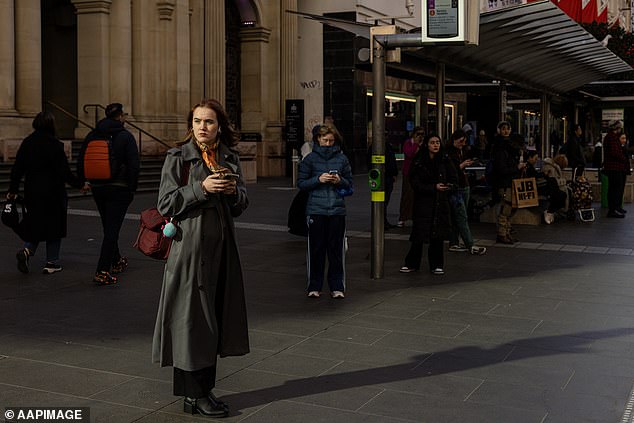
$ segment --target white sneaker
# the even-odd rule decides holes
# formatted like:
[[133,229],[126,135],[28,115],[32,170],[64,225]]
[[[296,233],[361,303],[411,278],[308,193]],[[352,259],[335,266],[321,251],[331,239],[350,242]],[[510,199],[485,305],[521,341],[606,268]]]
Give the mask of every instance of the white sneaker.
[[448,250],[448,251],[453,252],[465,252],[470,250],[462,244],[459,245],[451,245]]
[[544,211],[544,220],[546,224],[552,224],[554,221],[554,214],[547,211]]
[[405,266],[404,266],[400,268],[399,272],[404,273],[408,273],[415,272],[418,270],[416,269]]
[[436,268],[431,272],[435,275],[444,275],[445,272],[444,271],[442,268]]
[[319,298],[320,296],[320,292],[316,291],[311,291],[306,295],[310,298]]
[[486,254],[487,249],[484,247],[473,245],[470,250],[470,254],[475,255],[482,255]]

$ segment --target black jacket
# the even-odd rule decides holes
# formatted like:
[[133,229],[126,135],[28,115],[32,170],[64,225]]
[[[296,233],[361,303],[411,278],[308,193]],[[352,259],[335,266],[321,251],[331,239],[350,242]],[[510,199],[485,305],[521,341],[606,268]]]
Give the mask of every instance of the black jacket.
[[66,214],[67,206],[67,197],[65,183],[79,188],[80,183],[70,169],[64,150],[63,144],[53,136],[41,131],[35,131],[25,139],[20,146],[11,173],[10,187],[9,192],[17,194],[22,179],[24,178],[24,200],[28,215],[26,229],[26,233],[20,233],[24,240],[33,242],[60,239],[66,236],[67,226]]
[[496,137],[495,145],[491,154],[491,160],[493,160],[493,180],[492,184],[494,189],[505,188],[510,188],[512,184],[512,179],[519,177],[518,167],[520,155],[520,150],[515,148],[512,144],[510,139],[504,139],[500,137]]
[[457,184],[457,173],[449,157],[441,151],[432,160],[429,156],[427,149],[420,149],[414,159],[409,173],[410,183],[414,192],[413,219],[413,226],[409,241],[416,242],[428,242],[432,239],[446,239],[451,229],[450,208],[448,197],[449,191],[438,191],[435,185],[439,183],[448,183]]
[[102,139],[110,137],[111,141],[113,158],[113,176],[111,180],[96,183],[94,181],[92,185],[116,185],[127,186],[133,193],[137,189],[140,166],[139,159],[139,153],[134,136],[124,128],[123,122],[109,118],[105,118],[98,122],[96,129],[88,134],[85,139],[79,154],[77,168],[78,176],[82,182],[85,181],[83,163],[83,159],[86,147],[89,141],[97,139]]

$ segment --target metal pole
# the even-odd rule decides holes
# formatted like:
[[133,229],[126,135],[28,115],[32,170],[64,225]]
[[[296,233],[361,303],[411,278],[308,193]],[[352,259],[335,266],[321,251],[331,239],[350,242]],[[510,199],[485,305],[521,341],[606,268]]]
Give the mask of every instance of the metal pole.
[[[506,115],[508,103],[508,97],[506,82],[502,80],[499,84],[499,121],[503,121],[507,120]],[[515,128],[516,132],[519,128]]]
[[548,95],[544,92],[541,97],[541,119],[540,123],[541,135],[541,158],[551,157],[551,149],[549,137],[550,127],[550,104]]
[[383,278],[384,272],[384,202],[385,196],[383,180],[385,176],[385,114],[384,110],[385,100],[385,77],[386,73],[385,62],[385,49],[373,38],[374,55],[373,60],[373,90],[372,125],[372,169],[378,170],[381,177],[381,182],[377,190],[371,192],[372,197],[371,220],[371,276],[374,280]]
[[436,131],[437,134],[444,143],[446,141],[445,126],[446,128],[444,111],[445,97],[445,63],[436,63],[436,106],[437,110]]

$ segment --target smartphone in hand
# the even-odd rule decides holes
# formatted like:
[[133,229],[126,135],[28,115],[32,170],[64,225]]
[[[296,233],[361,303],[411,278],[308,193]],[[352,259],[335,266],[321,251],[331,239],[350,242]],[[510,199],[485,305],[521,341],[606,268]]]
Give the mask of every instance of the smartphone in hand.
[[239,179],[239,175],[234,173],[227,173],[223,175],[223,179],[235,179],[235,180]]
[[336,170],[331,170],[327,173],[329,173],[329,175],[337,175],[338,173],[338,171]]

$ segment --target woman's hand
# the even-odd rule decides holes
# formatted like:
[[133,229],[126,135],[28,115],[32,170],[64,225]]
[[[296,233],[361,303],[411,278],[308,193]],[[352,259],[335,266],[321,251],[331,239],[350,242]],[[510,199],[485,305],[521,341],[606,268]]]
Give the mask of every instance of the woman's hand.
[[16,198],[17,196],[17,194],[10,192],[8,192],[6,196],[7,200],[12,200]]
[[224,179],[218,174],[212,174],[203,180],[201,184],[203,189],[206,193],[217,194],[234,194],[236,190],[237,183],[235,179]]
[[447,191],[451,188],[449,186],[443,183],[437,183],[436,185],[436,189],[439,191]]
[[463,169],[472,165],[474,161],[471,159],[467,159],[460,163],[460,168]]
[[339,175],[337,174],[322,173],[319,177],[319,181],[322,183],[331,183],[336,185],[340,183],[341,180]]

